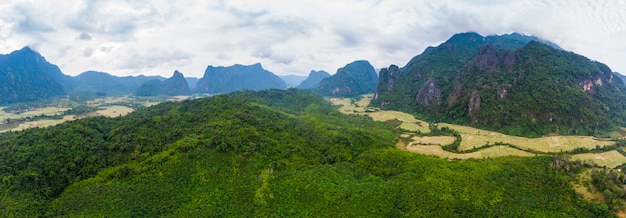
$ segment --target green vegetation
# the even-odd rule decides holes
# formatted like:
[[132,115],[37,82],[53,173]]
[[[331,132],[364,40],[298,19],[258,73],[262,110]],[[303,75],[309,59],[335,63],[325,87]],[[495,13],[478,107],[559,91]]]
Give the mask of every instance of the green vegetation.
[[254,217],[397,217],[402,216],[447,217],[607,217],[609,209],[589,204],[577,197],[569,182],[568,172],[555,171],[552,157],[510,157],[481,160],[451,161],[398,150],[393,147],[401,133],[397,126],[382,122],[375,122],[366,117],[341,114],[328,102],[312,93],[291,89],[284,91],[241,92],[209,98],[165,103],[141,109],[123,117],[114,118],[96,117],[68,122],[54,127],[0,134],[0,171],[1,179],[0,214],[10,217],[100,217]]

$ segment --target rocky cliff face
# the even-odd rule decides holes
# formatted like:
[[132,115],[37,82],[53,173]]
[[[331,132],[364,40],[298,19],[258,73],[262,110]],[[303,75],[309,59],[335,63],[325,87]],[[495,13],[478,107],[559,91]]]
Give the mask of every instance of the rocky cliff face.
[[433,105],[433,106],[440,105],[441,103],[441,96],[442,94],[440,90],[437,86],[434,79],[430,79],[424,84],[423,84],[421,88],[420,88],[416,97],[416,101],[417,101],[419,105],[422,105],[426,107]]
[[480,95],[479,95],[477,91],[473,91],[470,95],[470,98],[468,108],[468,112],[470,116],[475,116],[480,111],[481,101]]
[[264,69],[258,62],[257,64],[245,66],[239,64],[227,67],[218,67],[208,66],[203,77],[197,82],[195,92],[200,93],[225,93],[242,90],[252,90],[281,89],[285,89],[286,85],[284,81],[274,74]]
[[314,90],[321,95],[330,96],[351,97],[363,94],[372,93],[376,90],[377,80],[378,79],[375,70],[368,61],[363,60],[359,61],[356,61],[349,64],[342,68],[338,69],[336,74],[320,81],[319,87]]

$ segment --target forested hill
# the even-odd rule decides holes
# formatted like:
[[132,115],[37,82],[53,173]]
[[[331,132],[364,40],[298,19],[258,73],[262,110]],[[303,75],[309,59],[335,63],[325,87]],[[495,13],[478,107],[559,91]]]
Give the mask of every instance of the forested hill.
[[420,118],[437,122],[446,122],[477,127],[514,135],[536,137],[549,134],[577,134],[602,136],[626,124],[626,89],[622,81],[607,66],[571,52],[564,51],[552,43],[532,41],[537,38],[519,35],[490,36],[484,37],[474,33],[463,33],[454,36],[440,46],[427,48],[423,53],[415,57],[404,67],[391,66],[381,71],[376,94],[372,102],[373,106],[414,113]]
[[377,80],[378,79],[375,71],[369,61],[363,60],[359,60],[348,64],[343,67],[338,69],[336,73],[330,77],[324,78],[320,81],[318,87],[312,90],[318,93],[325,96],[348,97],[354,97],[363,94],[372,93],[376,90]]
[[400,216],[451,217],[579,217],[608,216],[606,209],[578,200],[568,183],[567,175],[552,168],[553,159],[549,157],[518,158],[513,157],[453,162],[437,158],[415,154],[393,148],[400,134],[394,123],[374,122],[366,117],[341,114],[326,101],[317,95],[295,89],[283,91],[240,92],[203,99],[164,103],[136,111],[124,117],[112,118],[97,117],[72,121],[53,127],[0,134],[0,192],[0,214],[9,217],[129,217],[289,217],[313,216],[346,217],[396,217]]

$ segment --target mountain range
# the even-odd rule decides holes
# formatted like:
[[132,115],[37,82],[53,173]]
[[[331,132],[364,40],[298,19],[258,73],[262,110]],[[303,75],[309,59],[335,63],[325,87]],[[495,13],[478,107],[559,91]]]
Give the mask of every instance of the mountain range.
[[68,77],[64,83],[64,87],[70,95],[89,96],[97,95],[95,96],[112,95],[124,95],[135,92],[143,84],[152,80],[157,80],[161,81],[166,79],[159,76],[128,76],[122,77],[114,76],[104,72],[90,71],[86,71],[74,77]]
[[[323,96],[350,97],[368,93],[375,93],[371,106],[413,113],[421,119],[467,125],[515,135],[538,136],[549,134],[568,134],[603,135],[621,126],[626,126],[625,104],[622,100],[626,95],[622,76],[614,73],[606,65],[564,50],[555,44],[535,37],[515,33],[502,35],[484,36],[470,32],[457,34],[438,46],[428,48],[421,54],[414,57],[403,67],[394,65],[381,69],[377,75],[370,63],[364,60],[352,62],[341,68],[332,76],[325,72],[312,71],[296,88],[309,89]],[[64,75],[56,66],[49,63],[37,52],[27,47],[9,54],[0,56],[0,103],[11,103],[67,95],[93,96],[122,95],[133,93],[140,95],[165,95],[187,93],[185,86],[193,93],[225,93],[242,90],[287,89],[285,81],[258,64],[223,67],[208,66],[201,79],[185,78],[178,72],[171,78],[139,76],[133,77],[118,77],[102,72],[88,71],[74,77]],[[299,77],[290,82],[290,87],[303,77]]]
[[[341,113],[326,97],[351,97],[374,92],[371,106],[408,112],[431,123],[442,122],[464,124],[516,135],[535,136],[554,134],[602,135],[626,124],[625,81],[607,66],[531,36],[512,34],[485,37],[475,33],[460,33],[414,57],[403,67],[392,65],[376,73],[368,61],[356,61],[341,68],[333,75],[313,71],[301,84],[310,84],[308,90],[286,88],[284,81],[258,64],[208,68],[193,90],[189,79],[176,70],[171,78],[153,77],[118,77],[100,72],[87,72],[71,78],[28,47],[0,57],[0,103],[10,103],[82,92],[103,95],[122,90],[142,95],[171,95],[191,92],[224,94],[178,102],[168,101],[115,118],[100,116],[84,118],[48,127],[0,133],[0,214],[4,217],[613,217],[624,214],[626,202],[624,151],[626,140],[615,140],[614,145],[592,149],[584,145],[568,151],[530,152],[502,142],[484,145],[480,151],[456,150],[460,155],[483,152],[498,153],[511,149],[521,152],[520,156],[508,156],[455,160],[414,153],[398,148],[410,146],[448,152],[446,148],[471,139],[453,129],[430,124],[428,133],[403,129],[398,119],[379,123],[368,116]],[[433,137],[453,141],[435,145],[405,145],[409,140],[430,141]],[[620,164],[615,170],[589,161],[593,158]],[[549,147],[562,146],[555,137],[545,137]],[[589,159],[575,160],[574,154],[592,155]],[[469,128],[480,138],[483,131]]]
[[[202,78],[185,78],[180,72],[175,72],[172,78],[168,79],[158,76],[129,76],[121,77],[111,75],[105,72],[87,71],[72,77],[63,74],[58,67],[46,61],[44,57],[27,46],[20,50],[0,56],[0,103],[13,103],[27,101],[33,101],[63,95],[88,97],[107,96],[115,96],[133,94],[141,96],[189,94],[194,93],[208,93],[213,94],[244,90],[283,89],[291,87],[314,90],[322,95],[343,96],[354,96],[374,91],[377,78],[372,66],[366,61],[355,61],[338,70],[336,74],[332,76],[324,71],[312,71],[308,77],[291,75],[283,76],[278,76],[264,69],[259,63],[247,66],[238,64],[226,67],[220,66],[208,66]],[[186,87],[192,91],[187,93]]]
[[138,96],[149,96],[164,95],[168,96],[185,95],[191,95],[190,88],[187,81],[184,77],[183,74],[176,70],[173,74],[173,76],[163,81],[156,79],[150,80],[143,84],[135,93]]

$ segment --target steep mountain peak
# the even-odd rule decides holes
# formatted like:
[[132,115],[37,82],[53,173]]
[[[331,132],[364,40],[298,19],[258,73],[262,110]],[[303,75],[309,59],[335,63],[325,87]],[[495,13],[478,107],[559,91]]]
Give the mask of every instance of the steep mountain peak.
[[175,70],[173,74],[172,78],[177,77],[185,78],[184,77],[184,75],[177,70]]
[[36,52],[29,47],[30,46],[26,46],[21,49],[16,51],[31,52]]
[[49,63],[38,53],[27,46],[19,50],[14,51],[7,55],[0,56],[0,103],[7,103],[29,101],[42,99],[64,94],[62,84],[67,77],[62,73],[58,67]]
[[452,36],[451,38],[446,41],[446,43],[463,42],[471,41],[472,42],[480,41],[484,40],[484,37],[481,35],[475,32],[466,32],[462,33],[459,33]]
[[23,62],[28,61],[44,61],[45,59],[41,54],[33,50],[30,47],[26,46],[21,49],[12,52],[6,56],[12,59],[12,61],[19,61],[23,63]]

